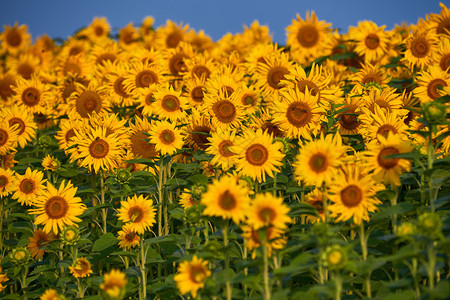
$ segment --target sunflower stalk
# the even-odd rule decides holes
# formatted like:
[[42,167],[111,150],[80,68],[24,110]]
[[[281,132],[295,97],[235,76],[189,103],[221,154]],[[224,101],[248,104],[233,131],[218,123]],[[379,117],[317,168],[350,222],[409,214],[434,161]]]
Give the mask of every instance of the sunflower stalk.
[[[368,239],[368,235],[366,238],[364,224],[365,223],[361,222],[360,227],[360,240],[362,252],[362,256],[364,263],[367,259],[368,253],[367,243]],[[368,298],[372,298],[371,287],[371,283],[370,278],[371,272],[369,269],[366,274],[365,279],[366,293]]]
[[262,248],[263,248],[264,269],[264,299],[267,300],[271,299],[270,283],[269,274],[268,252],[267,240],[267,234],[264,240],[265,242]]
[[339,300],[341,299],[342,289],[342,276],[340,271],[337,271],[335,274],[334,282],[335,284],[335,300]]
[[432,138],[432,128],[430,127],[429,131],[430,129],[428,140],[427,150],[428,162],[428,166],[427,164],[429,174],[428,183],[428,190],[429,204],[431,208],[431,211],[434,212],[435,210],[434,200],[433,187],[432,172],[434,161],[434,155],[435,149],[433,145]]
[[434,274],[435,276],[434,271],[436,263],[436,255],[435,251],[434,242],[432,241],[428,243],[427,251],[428,257],[427,272],[429,284],[429,287],[432,291],[434,288],[435,281]]
[[[228,220],[226,220],[224,225],[222,229],[224,246],[225,252],[225,269],[227,273],[230,267],[229,264],[228,242],[228,229],[229,227]],[[227,279],[226,284],[226,296],[227,300],[231,300],[232,298],[232,291],[230,282]]]
[[146,288],[147,278],[146,268],[145,266],[147,251],[144,246],[144,241],[142,238],[140,241],[140,267],[142,282],[141,281],[142,287],[142,299],[146,299],[147,287]]
[[[103,206],[105,203],[105,194],[104,177],[102,171],[100,174],[100,181],[101,203]],[[103,230],[103,234],[106,234],[107,232],[107,210],[106,208],[102,208],[102,214]]]

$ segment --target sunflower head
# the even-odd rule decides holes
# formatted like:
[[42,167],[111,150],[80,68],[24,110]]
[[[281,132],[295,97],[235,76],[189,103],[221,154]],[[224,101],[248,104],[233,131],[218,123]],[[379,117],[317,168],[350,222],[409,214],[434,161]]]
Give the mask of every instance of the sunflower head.
[[197,296],[198,290],[204,287],[205,282],[207,278],[211,276],[211,271],[207,268],[208,262],[194,255],[191,261],[185,261],[180,263],[177,270],[178,272],[174,277],[176,284],[178,289],[182,295],[189,293],[195,298]]
[[322,254],[322,260],[325,266],[330,270],[338,270],[343,269],[347,265],[348,257],[346,249],[341,246],[337,244],[336,244],[326,248],[326,249]]
[[100,286],[104,297],[108,300],[117,300],[121,299],[125,296],[126,290],[126,285],[128,281],[126,277],[126,274],[121,271],[116,269],[112,269],[109,273],[106,273],[103,277],[104,281]]
[[13,263],[18,266],[22,266],[28,263],[31,257],[31,252],[25,247],[17,247],[13,249],[9,254],[12,263]]
[[442,225],[442,221],[441,217],[437,214],[433,212],[426,212],[419,216],[418,221],[418,228],[420,233],[430,238],[436,238],[440,235],[443,233],[441,233]]
[[74,226],[64,226],[60,235],[61,240],[63,244],[70,245],[74,245],[79,241],[80,237],[80,232],[78,228]]
[[73,262],[72,266],[69,266],[70,273],[76,278],[80,278],[89,277],[91,273],[93,273],[90,262],[86,259],[82,257],[80,257]]

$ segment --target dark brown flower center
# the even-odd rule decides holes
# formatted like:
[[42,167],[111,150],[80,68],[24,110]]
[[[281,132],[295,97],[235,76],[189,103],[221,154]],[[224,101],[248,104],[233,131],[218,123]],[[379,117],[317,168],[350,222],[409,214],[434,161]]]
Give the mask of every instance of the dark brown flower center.
[[390,146],[383,148],[378,155],[377,159],[379,166],[383,168],[384,169],[389,169],[394,168],[397,164],[399,160],[398,158],[387,158],[386,156],[394,155],[399,153],[398,149],[391,146]]
[[208,142],[209,144],[208,136],[211,130],[211,128],[207,126],[200,126],[196,125],[198,126],[194,126],[193,131],[191,134],[191,137],[194,142],[200,149],[205,150],[208,148]]
[[430,50],[430,46],[427,40],[423,37],[416,37],[411,43],[410,49],[413,56],[415,57],[422,58],[428,55],[428,54]]
[[144,213],[141,207],[137,206],[133,206],[135,207],[131,207],[128,212],[129,219],[134,223],[138,223],[143,219],[144,215]]
[[19,186],[19,190],[25,194],[31,194],[35,191],[36,187],[36,185],[35,181],[31,179],[26,178],[22,180]]
[[129,94],[127,94],[124,87],[123,82],[125,78],[121,77],[119,77],[115,80],[114,85],[114,90],[116,94],[124,98],[128,98],[129,96]]
[[372,50],[378,48],[380,44],[380,39],[378,36],[378,35],[371,33],[372,34],[368,34],[365,39],[365,44],[368,49]]
[[15,82],[12,76],[5,76],[4,78],[0,79],[0,99],[2,100],[6,100],[11,96],[15,93],[14,92],[12,88],[12,86],[15,86]]
[[59,196],[54,196],[50,198],[46,201],[45,207],[45,211],[49,219],[59,219],[65,216],[69,210],[69,206],[67,202],[63,197]]
[[206,273],[205,269],[200,265],[196,266],[196,265],[190,267],[189,277],[191,281],[197,284],[204,282],[205,279],[207,274]]
[[36,106],[40,101],[40,93],[38,89],[33,87],[27,87],[23,92],[21,97],[22,101],[26,106],[31,107]]
[[441,97],[441,95],[439,91],[439,87],[440,88],[447,86],[447,82],[440,78],[438,78],[430,81],[427,86],[427,94],[430,98],[434,100],[440,97]]
[[9,135],[7,131],[3,129],[0,128],[0,146],[4,146],[8,141],[9,139]]
[[109,145],[105,140],[98,138],[97,137],[89,146],[89,151],[90,155],[94,158],[99,159],[103,158],[108,155],[109,149]]
[[143,133],[147,131],[140,131],[131,135],[130,139],[131,141],[131,147],[132,153],[138,156],[140,156],[144,158],[149,158],[149,159],[157,155],[157,153],[155,149],[155,145],[153,144],[148,143],[149,136]]
[[342,127],[348,130],[353,130],[357,128],[360,124],[357,119],[357,115],[355,114],[356,106],[354,105],[349,105],[342,107],[344,108],[348,108],[348,110],[343,113],[339,115],[340,119],[340,123]]
[[309,161],[309,165],[311,170],[316,173],[321,173],[327,170],[328,168],[328,163],[327,156],[321,153],[317,153],[313,154]]
[[136,87],[149,87],[151,84],[158,83],[158,78],[157,74],[150,70],[143,70],[136,75],[135,80]]
[[191,97],[194,101],[195,102],[200,104],[203,103],[204,99],[203,87],[202,86],[198,86],[194,88],[193,88],[191,92]]
[[285,75],[289,73],[288,69],[284,67],[280,66],[278,66],[270,69],[267,76],[267,82],[271,88],[275,89],[279,89],[283,86],[280,83],[281,80],[285,79]]
[[22,41],[22,36],[17,28],[15,28],[15,27],[8,31],[6,38],[7,44],[13,47],[17,47],[21,45]]
[[65,141],[68,142],[74,137],[76,136],[76,135],[73,128],[72,128],[68,130],[67,131],[65,135]]
[[315,26],[311,25],[303,25],[299,30],[297,34],[297,39],[298,41],[303,47],[308,48],[314,47],[318,43],[319,39],[319,32],[317,28]]
[[102,107],[102,101],[100,97],[96,92],[88,90],[79,95],[78,99],[76,101],[76,109],[78,113],[79,113],[81,117],[85,118],[89,117],[90,114],[95,111],[95,112],[99,113]]
[[167,35],[166,40],[166,44],[167,48],[176,48],[179,43],[183,40],[183,34],[178,31],[174,31]]
[[308,104],[301,102],[294,102],[289,105],[289,106],[286,112],[286,117],[290,124],[298,128],[306,125],[311,121],[312,117],[311,109],[308,105]]
[[163,130],[160,134],[160,139],[163,144],[170,145],[175,141],[175,133],[174,135],[173,131],[169,130],[165,129],[167,130]]
[[231,210],[235,208],[237,204],[236,197],[235,199],[234,195],[227,190],[225,192],[220,195],[219,194],[219,199],[218,203],[220,207],[224,210]]
[[8,184],[9,182],[8,177],[4,175],[0,175],[0,189],[4,189]]
[[439,34],[446,34],[448,35],[450,31],[450,18],[448,17],[443,17],[440,21],[436,29],[436,33]]
[[355,185],[348,185],[350,186],[346,186],[342,191],[341,189],[340,196],[341,200],[344,206],[351,208],[359,205],[361,202],[363,198],[363,193],[359,187]]
[[74,74],[82,74],[82,70],[80,66],[80,65],[77,64],[73,62],[67,61],[66,61],[63,66],[63,72],[64,76],[66,76],[70,73]]
[[163,99],[162,100],[161,106],[164,110],[168,112],[172,112],[176,111],[180,109],[180,102],[178,98],[176,96],[172,95],[165,95]]
[[269,155],[268,151],[266,147],[260,144],[253,144],[247,149],[245,154],[247,162],[252,165],[255,166],[262,166],[268,159]]
[[18,135],[20,136],[25,130],[25,123],[22,119],[15,117],[10,119],[9,120],[9,126],[12,127],[15,125],[18,125],[15,127],[19,130]]
[[224,140],[218,145],[218,149],[221,156],[225,157],[229,157],[235,155],[234,153],[230,151],[229,147],[233,146],[234,144],[229,140]]
[[258,216],[260,219],[262,221],[267,224],[269,224],[275,219],[276,215],[276,214],[275,210],[271,207],[264,207],[258,212]]
[[169,61],[169,67],[171,74],[175,75],[179,75],[179,73],[185,71],[186,69],[185,62],[184,64],[184,59],[189,57],[187,55],[181,52],[182,53],[177,53],[172,56]]
[[387,137],[389,133],[390,132],[394,134],[397,134],[398,132],[396,128],[393,125],[389,124],[385,124],[381,126],[380,126],[378,130],[377,131],[377,135],[380,134],[387,138]]
[[215,102],[212,108],[212,109],[217,119],[222,123],[230,123],[234,121],[236,116],[236,108],[234,104],[231,101],[227,100],[222,100]]
[[248,106],[254,106],[257,102],[257,100],[255,96],[251,95],[243,95],[241,99],[242,100],[242,104]]
[[447,71],[445,72],[450,73],[450,54],[446,54],[441,57],[439,64],[442,71]]
[[203,75],[203,79],[208,79],[209,75],[210,77],[211,72],[206,66],[202,65],[198,65],[194,66],[191,72],[192,75],[195,76],[200,79]]
[[117,59],[117,56],[113,53],[106,53],[99,55],[99,56],[96,60],[96,64],[100,65],[104,65],[104,64],[106,61],[113,62]]

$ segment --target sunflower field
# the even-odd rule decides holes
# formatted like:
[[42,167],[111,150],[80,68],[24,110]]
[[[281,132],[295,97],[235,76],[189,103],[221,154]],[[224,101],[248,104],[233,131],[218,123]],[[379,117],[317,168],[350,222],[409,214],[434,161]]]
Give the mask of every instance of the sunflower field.
[[32,40],[26,25],[5,25],[0,35],[0,254],[0,299],[345,299],[450,299],[450,119],[450,10],[442,3],[440,14],[429,13],[415,24],[400,24],[389,30],[370,21],[362,21],[342,33],[312,12],[297,16],[286,29],[286,44],[281,46],[273,42],[268,27],[255,22],[238,34],[227,34],[215,42],[204,32],[170,20],[156,29],[153,17],[146,17],[138,27],[131,23],[114,33],[106,18],[97,18],[65,40],[44,36]]

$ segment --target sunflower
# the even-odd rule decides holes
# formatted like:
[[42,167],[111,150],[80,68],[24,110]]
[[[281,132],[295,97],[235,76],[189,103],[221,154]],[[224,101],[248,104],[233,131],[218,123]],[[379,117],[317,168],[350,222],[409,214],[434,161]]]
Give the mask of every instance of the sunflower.
[[362,89],[360,85],[366,86],[370,84],[375,84],[382,87],[386,87],[390,80],[384,68],[381,68],[379,64],[373,64],[367,62],[362,65],[360,69],[355,73],[348,78],[355,83],[358,91]]
[[121,58],[122,53],[116,42],[108,39],[97,43],[92,46],[88,54],[88,60],[90,64],[96,68],[104,67],[107,62],[111,62],[110,63],[122,61],[122,56]]
[[420,72],[416,78],[416,86],[413,91],[415,97],[419,98],[421,103],[426,103],[434,100],[447,94],[441,89],[447,86],[450,86],[450,74],[445,71],[442,71],[439,66],[432,65],[427,67],[429,68]]
[[12,74],[0,72],[0,104],[7,105],[11,102],[15,93],[13,89],[16,85],[16,78],[17,77]]
[[28,237],[29,243],[27,246],[31,253],[31,256],[36,259],[41,259],[47,251],[40,248],[44,247],[50,242],[56,239],[56,237],[52,232],[48,233],[44,232],[41,228],[34,230],[32,237]]
[[211,123],[213,127],[217,129],[224,130],[231,128],[239,128],[244,117],[245,112],[242,106],[233,95],[227,97],[227,93],[226,89],[222,89],[217,93],[208,93],[205,97],[205,106],[208,110],[211,117]]
[[323,192],[318,188],[316,186],[316,188],[305,196],[306,203],[307,203],[314,207],[317,212],[318,216],[318,217],[310,215],[306,215],[306,222],[313,223],[322,221],[323,222],[325,221],[325,217],[324,202]]
[[142,119],[137,116],[135,118],[135,124],[130,123],[131,128],[130,139],[130,148],[131,152],[135,158],[144,158],[151,159],[158,155],[154,144],[148,142],[151,128],[151,125],[146,117]]
[[378,137],[378,141],[374,141],[367,145],[368,149],[364,154],[367,160],[367,169],[373,171],[373,175],[374,179],[385,184],[389,184],[393,186],[400,186],[400,182],[399,175],[404,171],[409,171],[411,164],[407,159],[394,157],[387,157],[387,156],[399,154],[408,153],[412,151],[414,147],[409,140],[402,140],[399,135],[391,134],[389,133],[387,137],[380,135]]
[[2,269],[0,266],[0,292],[1,292],[7,287],[1,283],[8,281],[9,280],[6,274],[2,274]]
[[41,164],[45,171],[54,171],[58,170],[61,165],[61,162],[56,158],[48,154],[42,159],[42,160]]
[[426,28],[418,28],[405,39],[405,45],[404,58],[401,60],[404,62],[412,69],[417,66],[420,69],[425,69],[429,65],[432,60],[433,55],[437,49],[437,44],[438,40],[436,34]]
[[31,168],[27,168],[24,175],[21,175],[16,173],[16,177],[14,181],[14,186],[11,188],[16,192],[12,195],[12,199],[16,199],[22,205],[29,205],[34,204],[34,200],[42,194],[45,190],[44,184],[46,181],[43,177],[44,173],[35,169],[32,172]]
[[361,127],[361,133],[366,140],[369,141],[376,139],[379,134],[384,135],[382,136],[387,137],[388,133],[396,134],[400,135],[402,139],[407,139],[407,130],[410,128],[405,124],[404,120],[408,115],[399,116],[395,110],[391,112],[381,109],[377,104],[375,107],[375,113],[371,112],[365,108],[361,109],[366,113],[360,118],[362,124]]
[[243,136],[236,140],[236,145],[229,147],[230,151],[236,154],[236,168],[242,175],[251,177],[251,178],[260,182],[265,180],[266,173],[271,177],[273,177],[273,172],[279,172],[278,167],[282,166],[284,156],[282,143],[278,142],[274,142],[273,136],[261,129],[257,129],[256,132],[250,129],[248,129],[243,132]]
[[88,63],[86,56],[82,52],[81,54],[69,56],[65,58],[65,57],[60,56],[57,62],[57,67],[56,65],[55,70],[59,78],[64,78],[69,75],[74,76],[78,76],[82,77],[89,76],[93,72],[92,68]]
[[203,214],[210,216],[217,216],[223,219],[232,219],[237,224],[238,224],[245,219],[245,215],[249,207],[249,202],[250,200],[248,196],[249,192],[246,186],[240,184],[234,176],[224,176],[219,179],[213,181],[213,183],[208,185],[207,190],[204,194],[202,194],[201,202],[205,207]]
[[82,221],[78,218],[87,208],[85,204],[83,204],[80,197],[75,197],[76,192],[77,190],[70,181],[67,181],[67,185],[64,179],[57,190],[51,183],[47,182],[47,188],[46,192],[37,197],[33,202],[33,205],[37,208],[28,210],[30,214],[38,215],[34,222],[35,225],[44,224],[44,232],[48,233],[52,232],[56,235],[58,231],[63,229],[64,226],[79,226],[75,224]]
[[84,33],[91,42],[97,43],[100,41],[108,38],[110,31],[110,26],[106,18],[104,17],[94,17],[91,23],[84,31]]
[[210,143],[206,151],[209,154],[214,155],[210,162],[214,165],[219,166],[225,171],[231,168],[234,164],[235,154],[228,148],[234,146],[235,146],[236,138],[236,130],[226,130],[224,131],[217,131],[212,133],[208,139]]
[[88,41],[84,39],[78,39],[74,37],[69,37],[62,46],[61,48],[60,57],[64,57],[75,56],[82,54],[83,55],[87,55],[91,46],[89,41]]
[[33,119],[33,115],[24,110],[25,111],[20,111],[17,106],[11,106],[1,110],[5,120],[9,123],[10,127],[17,126],[18,132],[17,131],[18,137],[18,145],[23,148],[36,137],[37,126]]
[[133,26],[133,23],[129,23],[124,27],[119,29],[118,42],[119,46],[129,51],[129,50],[134,49],[139,38],[139,34],[137,28]]
[[270,102],[274,100],[273,99],[278,97],[279,90],[283,85],[281,81],[285,79],[285,75],[289,74],[289,70],[293,64],[286,53],[280,52],[281,53],[276,52],[271,55],[265,59],[265,64],[258,64],[254,77],[256,81],[255,87],[260,90],[263,95],[266,102]]
[[2,119],[0,119],[0,156],[6,155],[11,152],[14,152],[17,145],[18,139],[18,131],[17,125],[12,127],[9,124],[9,123]]
[[76,278],[80,278],[89,277],[91,273],[93,273],[92,269],[91,268],[91,264],[88,260],[83,257],[79,257],[81,258],[77,258],[73,263],[72,266],[69,266],[70,273]]
[[117,134],[106,135],[106,127],[94,127],[87,132],[81,132],[75,130],[76,137],[75,138],[74,143],[78,144],[78,153],[73,153],[71,157],[71,161],[79,160],[82,167],[88,167],[88,170],[97,172],[101,169],[105,171],[112,170],[117,167],[121,156],[124,150],[123,148],[124,142],[123,140],[119,140]]
[[134,93],[138,100],[137,104],[138,104],[136,109],[140,111],[143,117],[144,116],[149,117],[153,115],[153,107],[152,105],[154,101],[155,103],[155,99],[153,95],[156,89],[156,85],[152,85],[149,87],[136,89]]
[[156,33],[156,38],[155,42],[158,49],[172,48],[176,48],[180,42],[188,40],[189,29],[189,25],[184,25],[181,23],[177,24],[170,20],[167,20],[166,24],[157,28]]
[[308,76],[302,66],[296,65],[289,69],[289,73],[285,75],[285,79],[281,80],[282,84],[293,89],[298,88],[300,92],[305,93],[306,87],[310,92],[310,94],[317,97],[318,104],[327,107],[329,102],[333,103],[341,97],[342,93],[337,85],[333,86],[330,85],[333,75],[328,69],[314,63],[312,63]]
[[186,71],[181,73],[183,76],[183,80],[188,81],[188,80],[199,79],[207,80],[211,74],[217,67],[213,60],[209,55],[205,54],[198,54],[184,60],[185,65],[186,67]]
[[365,57],[365,61],[372,63],[376,62],[388,51],[389,35],[385,30],[385,25],[379,27],[374,22],[365,20],[358,22],[358,27],[350,26],[348,33],[350,39],[355,41],[356,46],[354,51],[358,54]]
[[365,90],[362,96],[363,101],[363,105],[368,108],[370,112],[375,113],[375,107],[379,107],[383,110],[390,112],[394,112],[402,116],[407,114],[409,111],[403,108],[403,100],[400,93],[399,95],[396,89],[391,87],[386,87],[382,89],[372,86]]
[[302,181],[308,185],[314,185],[319,188],[324,183],[329,184],[343,161],[347,148],[346,146],[342,145],[342,140],[340,134],[330,135],[325,136],[321,135],[319,139],[311,141],[302,146],[294,164],[294,175],[299,182]]
[[100,289],[107,295],[109,299],[122,299],[125,295],[125,289],[127,282],[126,274],[121,271],[113,268],[110,272],[104,274],[103,278],[104,280],[102,284],[100,284]]
[[186,93],[188,96],[190,107],[202,106],[204,102],[205,90],[205,79],[204,79],[193,78],[189,80],[185,80],[185,83]]
[[88,118],[93,112],[101,113],[109,111],[110,102],[107,96],[107,89],[106,85],[99,83],[96,79],[91,79],[87,87],[76,82],[75,85],[76,90],[71,94],[68,100],[69,108],[69,113],[75,113],[82,118]]
[[1,48],[6,49],[9,54],[14,55],[23,50],[27,48],[31,43],[31,36],[28,32],[28,28],[26,25],[22,25],[18,26],[17,21],[12,27],[7,25],[3,25],[4,31],[0,35],[0,42]]
[[239,88],[233,93],[232,97],[237,101],[234,102],[240,103],[244,109],[247,115],[250,115],[258,111],[259,107],[261,103],[262,97],[258,89],[256,89],[254,85],[248,85],[243,82]]
[[268,109],[267,107],[262,107],[257,114],[251,115],[249,122],[247,125],[248,128],[252,128],[255,130],[260,129],[264,132],[266,132],[273,137],[277,138],[285,137],[285,133],[280,128],[277,124],[274,123],[272,113],[273,115],[273,111]]
[[213,40],[210,36],[206,34],[204,30],[200,30],[196,33],[194,29],[191,36],[190,37],[190,43],[192,46],[194,51],[198,53],[204,53],[208,52],[208,53],[212,52],[215,46],[215,44]]
[[267,228],[273,227],[281,229],[287,229],[287,224],[291,222],[291,219],[288,215],[290,209],[287,205],[283,203],[283,198],[274,196],[272,193],[267,192],[263,193],[257,194],[253,200],[250,208],[247,212],[247,223],[255,230],[266,227]]
[[178,83],[178,79],[187,71],[185,61],[186,60],[194,56],[195,54],[190,44],[185,42],[180,42],[176,48],[167,49],[163,52],[164,56],[164,61],[167,63],[165,68],[169,70],[170,79],[175,79],[174,85]]
[[349,93],[335,104],[341,105],[338,108],[337,122],[336,125],[340,134],[343,136],[348,135],[355,135],[359,133],[361,126],[361,122],[358,118],[361,114],[360,107],[362,106],[363,102],[362,98],[352,94],[353,93]]
[[149,36],[154,30],[154,18],[151,16],[146,16],[143,20],[139,28],[139,32],[142,37]]
[[292,24],[286,28],[287,41],[286,45],[291,47],[295,51],[299,51],[306,57],[310,56],[319,57],[325,54],[324,51],[327,33],[331,32],[330,24],[323,21],[319,21],[314,11],[312,11],[310,15],[309,10],[304,21],[297,13],[296,19],[292,19]]
[[159,86],[164,84],[167,80],[165,79],[164,72],[163,68],[159,65],[155,63],[145,62],[141,60],[133,60],[130,65],[127,76],[126,74],[122,83],[125,92],[132,94],[136,88],[145,88],[149,87],[154,84]]
[[348,168],[346,173],[342,173],[335,178],[334,182],[330,187],[329,199],[331,203],[327,208],[330,212],[332,217],[336,218],[337,221],[345,221],[352,218],[354,224],[359,225],[363,220],[368,221],[369,219],[369,212],[373,212],[378,208],[375,206],[382,203],[374,196],[379,189],[372,188],[377,185],[375,181],[371,176],[361,176],[361,172],[358,167],[351,167],[353,168]]
[[153,127],[150,133],[150,142],[155,144],[155,149],[160,152],[161,156],[166,155],[172,155],[178,150],[182,148],[184,142],[183,135],[183,131],[175,126],[176,125],[166,121],[158,121],[151,125]]
[[13,98],[14,103],[18,106],[19,109],[24,109],[31,113],[46,114],[46,96],[49,91],[48,85],[42,83],[38,78],[33,76],[30,80],[26,80],[22,78],[17,78],[17,85],[13,88],[15,95]]
[[[285,49],[277,46],[279,45],[272,43],[264,43],[262,44],[258,44],[250,50],[245,56],[245,65],[246,73],[252,75],[255,73],[259,64],[266,64],[266,60],[274,53],[280,53]],[[276,55],[278,54],[273,54]]]
[[118,242],[119,247],[125,250],[129,250],[139,245],[140,240],[140,236],[132,229],[133,225],[129,223],[125,223],[122,227],[121,231],[118,232],[118,236],[119,244]]
[[318,105],[318,95],[311,92],[307,86],[304,92],[301,92],[298,87],[292,88],[286,87],[280,90],[280,101],[275,101],[273,104],[273,122],[284,132],[286,137],[291,138],[296,138],[300,139],[302,137],[308,140],[312,139],[312,135],[316,135],[321,128],[321,123],[326,110]]
[[13,188],[14,186],[15,174],[13,170],[9,169],[0,168],[0,199],[7,196],[14,191]]
[[113,65],[114,70],[107,74],[105,76],[107,83],[108,88],[108,92],[110,99],[111,103],[119,107],[131,106],[135,104],[134,95],[126,91],[124,83],[125,79],[128,74],[127,68],[122,64],[114,63]]
[[80,127],[82,122],[81,119],[74,118],[71,118],[67,119],[62,119],[59,124],[60,130],[58,130],[56,135],[55,136],[55,137],[59,144],[59,148],[60,150],[64,150],[72,146],[76,137],[75,130],[76,129]]
[[139,234],[143,234],[152,227],[155,222],[155,212],[156,210],[153,206],[153,201],[146,196],[140,195],[133,195],[132,197],[128,197],[126,201],[121,201],[121,208],[118,209],[118,213],[117,215],[118,219],[124,222],[130,222],[131,226],[130,229],[134,231]]
[[214,95],[216,96],[222,93],[228,98],[232,96],[234,92],[238,89],[241,84],[244,74],[237,69],[231,68],[225,65],[223,65],[216,67],[205,83],[205,90],[207,95]]
[[[287,238],[284,234],[284,230],[274,227],[270,227],[266,229],[266,240],[264,242],[264,246],[268,248],[268,256],[270,257],[273,250],[279,250],[283,248],[287,242]],[[251,226],[244,225],[240,227],[243,231],[242,236],[244,240],[245,247],[250,251],[255,250],[263,245],[261,241],[258,230],[253,229]],[[252,259],[255,259],[256,255],[256,251],[253,251],[252,255]]]
[[21,53],[18,57],[6,56],[6,67],[9,71],[9,73],[29,81],[32,77],[38,77],[38,75],[42,76],[43,74],[39,59],[33,55],[29,53]]
[[40,300],[64,300],[65,298],[65,297],[60,295],[55,289],[49,288],[40,296]]
[[439,3],[439,4],[441,8],[441,12],[438,14],[430,14],[430,27],[434,30],[436,34],[450,35],[450,9],[448,9],[444,3]]
[[182,295],[184,295],[190,292],[193,298],[197,297],[198,290],[204,287],[205,282],[207,278],[211,276],[211,271],[207,268],[208,262],[194,255],[191,261],[186,261],[179,263],[177,270],[177,274],[173,278],[176,283],[178,289]]
[[159,86],[153,94],[155,101],[152,105],[153,110],[154,114],[158,116],[160,120],[169,120],[175,122],[183,119],[186,117],[186,113],[187,105],[188,101],[182,90],[176,90],[168,84],[164,86]]
[[433,60],[434,64],[439,65],[442,71],[447,71],[445,72],[450,73],[450,36],[446,38],[442,37],[439,41],[438,47],[436,51],[433,54]]
[[198,204],[196,200],[194,198],[192,194],[189,190],[185,188],[183,192],[180,194],[179,199],[179,203],[183,209],[187,209],[194,206]]

